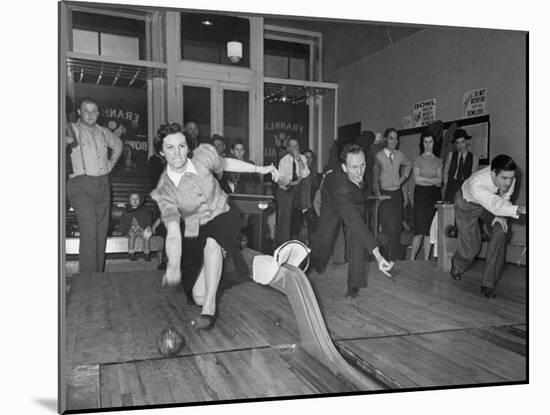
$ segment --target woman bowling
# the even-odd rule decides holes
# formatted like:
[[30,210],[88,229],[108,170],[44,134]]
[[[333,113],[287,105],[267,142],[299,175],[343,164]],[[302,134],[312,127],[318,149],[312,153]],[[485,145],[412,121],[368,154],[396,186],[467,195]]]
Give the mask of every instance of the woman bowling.
[[442,160],[433,154],[434,142],[433,136],[428,133],[422,133],[420,140],[420,155],[413,162],[414,193],[414,231],[415,235],[412,240],[411,255],[410,259],[414,260],[422,242],[423,248],[423,260],[429,260],[431,246],[429,237],[431,224],[436,212],[435,204],[441,197],[442,171]]
[[211,144],[201,144],[194,150],[194,144],[187,140],[180,125],[175,122],[160,126],[157,137],[168,166],[163,173],[156,188],[150,195],[158,203],[162,219],[167,229],[166,250],[168,261],[166,272],[163,278],[163,285],[177,285],[181,280],[180,262],[182,251],[182,238],[180,228],[180,218],[184,220],[184,238],[197,238],[203,246],[203,264],[198,276],[183,276],[195,279],[192,286],[192,295],[195,302],[202,307],[201,316],[193,322],[197,329],[208,330],[214,326],[217,314],[216,296],[222,273],[223,255],[232,253],[235,248],[240,229],[240,218],[238,212],[227,204],[228,197],[221,189],[215,175],[228,171],[244,173],[272,174],[274,180],[278,181],[278,171],[273,165],[260,167],[236,159],[220,157]]

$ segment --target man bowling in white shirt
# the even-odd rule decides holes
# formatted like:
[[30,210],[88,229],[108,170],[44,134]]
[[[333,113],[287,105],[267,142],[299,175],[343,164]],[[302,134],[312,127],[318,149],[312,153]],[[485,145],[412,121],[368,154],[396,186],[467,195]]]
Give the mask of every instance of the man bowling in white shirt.
[[489,298],[495,298],[495,289],[501,275],[505,257],[505,248],[508,231],[507,217],[519,218],[520,214],[526,214],[526,206],[515,205],[510,202],[510,198],[514,191],[515,181],[516,165],[512,158],[506,155],[498,155],[491,161],[491,165],[472,174],[463,184],[461,188],[455,195],[455,217],[458,234],[458,249],[454,254],[450,273],[455,280],[459,281],[462,275],[469,267],[481,249],[481,233],[477,218],[491,216],[490,227],[490,239],[488,243],[486,262],[482,277],[481,294]]

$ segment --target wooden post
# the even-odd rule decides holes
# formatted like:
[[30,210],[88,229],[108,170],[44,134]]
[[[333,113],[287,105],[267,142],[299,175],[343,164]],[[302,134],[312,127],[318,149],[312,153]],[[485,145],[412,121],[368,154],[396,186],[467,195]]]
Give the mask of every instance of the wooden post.
[[381,202],[382,201],[391,199],[391,197],[389,196],[384,195],[381,195],[377,196],[368,196],[367,199],[370,200],[375,200],[374,209],[374,225],[373,234],[376,241],[378,237],[378,213]]
[[445,271],[449,271],[451,267],[451,258],[454,252],[454,248],[456,247],[456,241],[452,240],[446,236],[445,231],[448,226],[455,224],[455,219],[454,204],[450,203],[437,203],[436,206],[438,214],[438,230],[437,234],[438,252],[438,267]]

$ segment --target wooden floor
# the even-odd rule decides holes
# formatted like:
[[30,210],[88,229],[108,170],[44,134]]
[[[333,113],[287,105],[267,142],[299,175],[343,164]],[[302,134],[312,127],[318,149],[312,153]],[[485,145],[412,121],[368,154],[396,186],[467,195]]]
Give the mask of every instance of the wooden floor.
[[[322,394],[354,391],[353,387],[327,371],[322,363],[311,358],[300,348],[297,325],[286,297],[275,290],[238,277],[226,277],[224,293],[219,306],[220,318],[211,332],[197,332],[189,324],[191,319],[200,312],[200,308],[187,305],[183,293],[160,287],[161,271],[96,274],[87,279],[74,276],[70,290],[67,313],[67,392],[69,409],[102,408],[282,396]],[[358,298],[349,301],[343,297],[346,287],[346,266],[332,266],[322,275],[311,276],[311,280],[329,331],[342,355],[377,380],[381,389],[439,386],[526,380],[526,272],[524,267],[507,266],[495,299],[487,299],[479,294],[481,264],[477,264],[459,283],[438,270],[435,263],[403,261],[397,264],[395,277],[389,280],[371,265],[368,289],[362,289]],[[178,356],[163,359],[156,349],[155,340],[166,325],[174,325],[183,335],[187,343]]]
[[402,388],[522,381],[526,381],[526,268],[507,265],[497,289],[497,298],[489,299],[480,295],[481,276],[483,262],[479,262],[457,282],[450,278],[449,274],[439,271],[435,262],[403,261],[397,264],[392,279],[383,276],[372,264],[367,288],[360,291],[360,296],[350,301],[342,298],[346,288],[346,266],[332,266],[323,275],[312,278],[312,284],[319,299],[328,328],[341,354],[372,374],[389,387]]

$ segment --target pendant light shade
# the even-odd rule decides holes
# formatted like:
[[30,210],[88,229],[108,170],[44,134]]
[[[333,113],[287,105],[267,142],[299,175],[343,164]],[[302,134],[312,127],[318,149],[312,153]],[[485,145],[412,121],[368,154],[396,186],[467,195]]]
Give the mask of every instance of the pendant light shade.
[[239,63],[243,55],[242,48],[242,43],[237,41],[231,41],[227,43],[227,55],[229,59],[232,63]]

